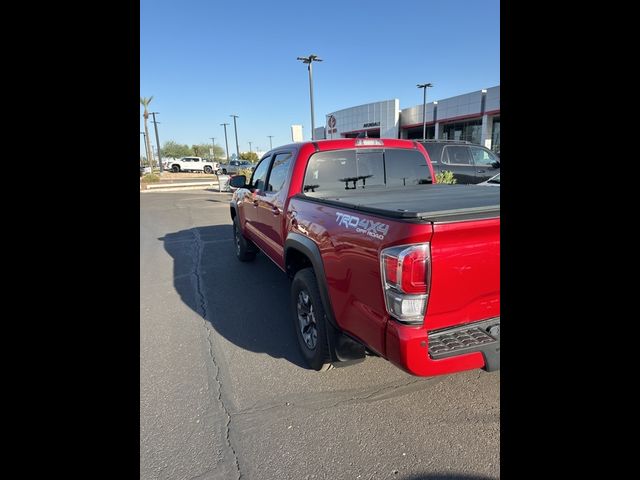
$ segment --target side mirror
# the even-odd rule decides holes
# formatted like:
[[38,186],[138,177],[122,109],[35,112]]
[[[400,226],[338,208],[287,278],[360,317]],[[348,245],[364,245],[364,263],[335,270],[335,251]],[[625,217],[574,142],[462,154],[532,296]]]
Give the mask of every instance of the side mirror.
[[246,179],[245,175],[236,175],[231,178],[229,184],[231,187],[238,188],[245,188],[247,187],[246,183]]

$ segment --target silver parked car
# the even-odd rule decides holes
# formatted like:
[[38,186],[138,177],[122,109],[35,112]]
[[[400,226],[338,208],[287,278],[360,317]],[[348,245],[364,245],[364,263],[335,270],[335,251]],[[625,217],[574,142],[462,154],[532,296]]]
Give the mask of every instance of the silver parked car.
[[240,169],[254,169],[254,164],[248,161],[244,160],[232,160],[229,162],[220,164],[217,173],[225,174],[234,175],[238,173]]

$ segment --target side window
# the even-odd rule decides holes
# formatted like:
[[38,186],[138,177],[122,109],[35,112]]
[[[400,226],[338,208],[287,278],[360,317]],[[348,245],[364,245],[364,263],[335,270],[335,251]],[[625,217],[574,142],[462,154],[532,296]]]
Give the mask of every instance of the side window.
[[425,144],[423,143],[422,145],[425,149],[427,152],[432,164],[434,163],[438,163],[440,160],[440,156],[441,150],[437,145],[429,144]]
[[254,171],[250,183],[253,188],[263,191],[265,190],[266,177],[268,172],[268,168],[270,163],[270,157],[266,157],[258,165]]
[[493,153],[487,150],[477,147],[471,147],[472,154],[475,165],[480,166],[491,166],[496,163],[497,163],[497,159]]
[[198,162],[201,160],[198,158],[193,158],[193,162]]
[[191,162],[191,158],[186,157],[182,159],[184,160],[182,161],[187,162]]
[[292,155],[291,153],[279,153],[275,155],[266,191],[273,193],[279,192],[282,188],[287,178],[287,175],[291,161]]
[[445,153],[444,157],[447,159],[445,163],[456,165],[471,165],[471,159],[468,147],[464,146],[445,146]]

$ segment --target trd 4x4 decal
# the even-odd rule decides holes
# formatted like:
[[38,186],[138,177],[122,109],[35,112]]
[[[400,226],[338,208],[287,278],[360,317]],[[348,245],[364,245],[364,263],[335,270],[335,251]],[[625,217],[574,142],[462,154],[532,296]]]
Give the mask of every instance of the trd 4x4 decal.
[[336,222],[348,229],[353,227],[357,233],[365,234],[371,237],[383,240],[389,229],[389,225],[381,222],[377,222],[366,218],[362,218],[340,212],[336,212]]

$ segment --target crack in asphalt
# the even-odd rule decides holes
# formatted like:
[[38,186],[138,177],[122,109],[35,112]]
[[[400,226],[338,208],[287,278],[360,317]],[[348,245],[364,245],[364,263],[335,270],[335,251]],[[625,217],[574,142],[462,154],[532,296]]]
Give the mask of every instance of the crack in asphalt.
[[228,447],[232,452],[236,470],[238,475],[237,478],[239,480],[242,476],[236,451],[232,445],[230,439],[230,431],[231,415],[222,398],[222,384],[220,378],[220,369],[216,362],[213,346],[213,340],[211,334],[211,329],[207,327],[207,302],[201,286],[201,262],[204,242],[201,237],[198,228],[193,229],[194,235],[193,262],[194,268],[192,272],[195,278],[196,284],[195,289],[197,298],[200,308],[200,314],[202,317],[207,334],[207,338],[209,349],[209,355],[216,370],[216,374],[213,380],[218,387],[218,391],[217,400],[221,406],[226,417],[225,430],[225,440]]

